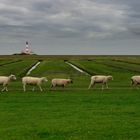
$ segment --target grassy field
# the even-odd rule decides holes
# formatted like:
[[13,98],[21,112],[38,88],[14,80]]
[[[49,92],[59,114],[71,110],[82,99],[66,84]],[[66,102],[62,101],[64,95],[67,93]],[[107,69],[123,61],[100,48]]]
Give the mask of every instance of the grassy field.
[[[17,81],[12,82],[9,86],[9,92],[1,92],[0,97],[0,140],[90,140],[94,139],[101,140],[140,140],[140,91],[130,87],[130,77],[133,75],[138,75],[140,72],[140,56],[7,56],[0,56],[0,75],[8,75],[12,73],[17,76]],[[37,89],[35,92],[31,91],[31,86],[27,87],[28,92],[24,93],[22,90],[21,77],[25,75],[30,68],[38,61],[41,61],[40,65],[29,74],[32,76],[45,76],[48,78],[49,82],[43,84],[44,91],[42,93]],[[97,74],[104,74],[113,75],[114,80],[109,82],[109,89],[102,91],[101,89],[101,85],[97,85],[96,89],[87,90],[90,80],[90,75],[82,74],[65,63],[66,60],[74,64],[92,75]],[[69,85],[64,89],[60,87],[53,90],[50,89],[51,79],[56,78],[72,78],[74,82],[73,84]]]

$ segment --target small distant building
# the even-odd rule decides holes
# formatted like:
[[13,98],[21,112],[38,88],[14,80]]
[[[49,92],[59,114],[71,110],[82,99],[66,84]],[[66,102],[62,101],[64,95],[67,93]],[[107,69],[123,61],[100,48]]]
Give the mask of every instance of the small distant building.
[[21,52],[22,53],[16,53],[12,55],[37,55],[35,54],[34,54],[32,50],[31,49],[31,44],[30,42],[30,46],[27,40],[26,42],[26,46],[25,47]]
[[28,42],[26,42],[26,48],[25,46],[24,50],[21,51],[21,54],[24,55],[32,55],[33,53],[31,49],[31,43],[30,46]]

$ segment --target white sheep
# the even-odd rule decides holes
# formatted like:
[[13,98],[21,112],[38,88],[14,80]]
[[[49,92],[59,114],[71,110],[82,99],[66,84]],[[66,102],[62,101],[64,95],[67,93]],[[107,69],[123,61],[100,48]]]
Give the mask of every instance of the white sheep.
[[105,84],[107,89],[108,87],[107,83],[109,80],[113,80],[113,77],[109,75],[108,76],[102,75],[96,75],[91,77],[91,81],[89,86],[88,89],[92,88],[90,87],[93,86],[97,83],[102,83],[102,89],[103,91],[104,87]]
[[8,91],[8,88],[7,87],[10,81],[15,80],[16,80],[16,76],[11,74],[10,76],[0,76],[0,85],[3,85],[3,89],[0,91]]
[[136,75],[137,76],[132,76],[131,79],[131,85],[134,86],[138,86],[136,85],[140,84],[140,76]]
[[[23,77],[22,79],[23,89],[25,93],[26,89],[26,85],[30,85],[37,86],[39,87],[40,91],[43,91],[41,87],[41,85],[43,82],[47,82],[48,81],[46,77],[40,77],[42,78],[35,77],[25,76],[27,77]],[[34,88],[33,89],[34,91]]]
[[51,84],[52,82],[51,88],[58,86],[60,86],[65,87],[67,84],[72,83],[74,82],[70,79],[63,79],[55,78],[57,79],[52,79]]

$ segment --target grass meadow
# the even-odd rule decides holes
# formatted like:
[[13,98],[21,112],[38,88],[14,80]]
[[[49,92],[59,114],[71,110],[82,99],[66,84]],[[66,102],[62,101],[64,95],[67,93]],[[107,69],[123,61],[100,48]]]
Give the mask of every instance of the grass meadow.
[[[1,92],[0,97],[0,140],[93,140],[140,140],[140,89],[132,88],[130,85],[130,78],[131,76],[140,74],[140,56],[0,56],[0,75],[5,75],[14,74],[17,76],[17,80],[10,83],[8,87],[9,91],[7,92]],[[42,85],[44,91],[40,92],[38,88],[33,92],[31,86],[27,86],[27,92],[23,92],[22,88],[21,79],[37,61],[41,62],[37,68],[30,73],[30,76],[39,76],[37,77],[45,76],[50,80]],[[90,76],[97,74],[113,75],[114,80],[109,82],[109,89],[101,90],[101,84],[97,85],[95,89],[87,89],[90,82]],[[50,89],[51,81],[54,78],[72,78],[74,83],[69,85],[65,88],[58,87],[55,89]],[[88,75],[83,74],[77,71],[64,62],[68,61],[89,73],[90,75]]]

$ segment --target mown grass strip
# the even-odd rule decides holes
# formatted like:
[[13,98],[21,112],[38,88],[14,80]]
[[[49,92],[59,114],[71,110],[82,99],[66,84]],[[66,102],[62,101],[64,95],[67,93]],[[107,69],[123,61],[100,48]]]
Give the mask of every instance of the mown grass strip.
[[6,65],[2,66],[0,70],[0,75],[7,75],[14,74],[19,77],[23,76],[26,72],[35,62],[34,60],[28,60],[26,61],[21,61],[14,63],[13,63]]
[[126,58],[122,59],[123,58],[118,58],[116,59],[112,59],[112,61],[122,62],[130,64],[133,64],[140,65],[140,59],[135,58],[131,58],[130,60],[130,58]]
[[46,76],[53,75],[65,75],[69,76],[76,73],[77,74],[79,73],[68,65],[63,62],[65,61],[42,61],[40,65],[30,74],[33,75],[38,75],[36,76],[40,75],[43,76],[48,75]]
[[97,63],[106,65],[110,67],[117,68],[115,69],[120,69],[124,71],[136,73],[140,73],[140,65],[136,64],[129,63],[121,61],[115,61],[110,60],[106,61],[100,61],[102,62],[94,61]]
[[102,63],[103,62],[98,63],[98,62],[94,60],[95,61],[88,61],[84,60],[86,61],[72,61],[72,63],[76,65],[77,66],[78,66],[82,69],[86,71],[91,75],[95,75],[108,74],[113,74],[118,70],[116,68],[110,67]]
[[79,72],[87,75],[92,75],[86,71],[88,70],[85,70],[79,67],[73,63],[69,61],[65,61],[65,63],[71,66],[71,67]]
[[21,71],[20,72],[18,75],[20,77],[26,76],[27,72],[37,63],[39,62],[37,61],[34,62],[30,65],[26,67]]
[[5,60],[6,61],[2,60],[4,61],[0,62],[0,66],[4,66],[9,64],[18,63],[16,62],[21,62],[22,60],[9,61]]

